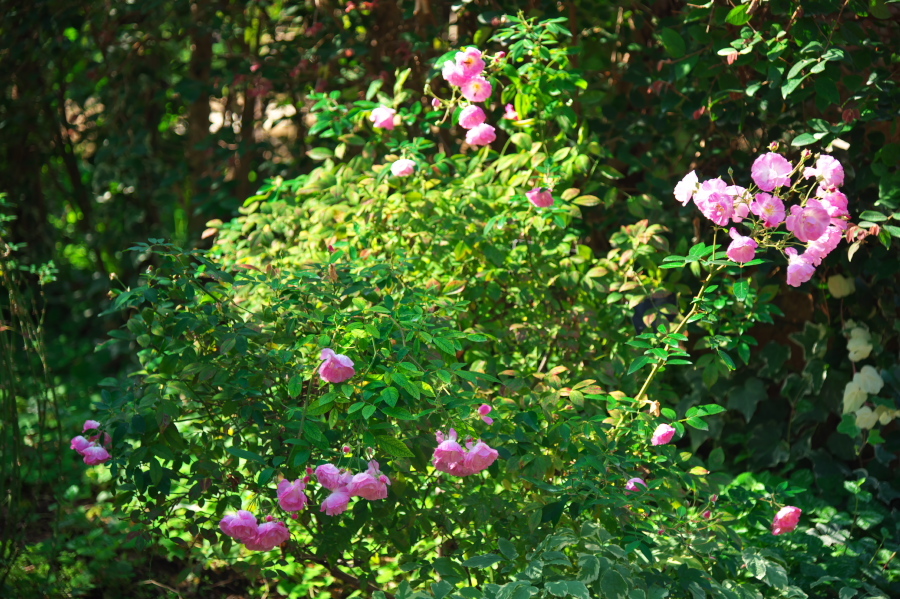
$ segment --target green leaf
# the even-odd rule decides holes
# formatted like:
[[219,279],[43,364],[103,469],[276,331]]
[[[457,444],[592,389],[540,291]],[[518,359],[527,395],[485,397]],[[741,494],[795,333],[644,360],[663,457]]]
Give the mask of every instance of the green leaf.
[[867,220],[873,222],[883,222],[889,218],[885,215],[876,211],[867,210],[862,212],[859,216],[859,220]]
[[444,580],[431,584],[431,589],[435,599],[442,599],[455,589],[454,585],[451,584]]
[[854,438],[858,437],[861,431],[856,424],[856,419],[854,414],[843,414],[841,423],[837,427],[837,431]]
[[708,426],[701,418],[693,417],[686,419],[685,423],[694,428],[702,430],[708,430]]
[[390,436],[384,435],[375,436],[377,445],[385,452],[394,457],[414,457],[414,455],[408,447],[400,440]]
[[296,374],[291,377],[288,383],[287,389],[288,393],[291,398],[295,398],[302,392],[303,384],[303,379],[301,374]]
[[322,161],[333,157],[333,153],[329,148],[319,147],[308,150],[306,153],[311,159],[318,161]]
[[406,409],[401,407],[382,407],[382,412],[389,416],[402,420],[413,420],[417,418]]
[[503,560],[503,557],[496,554],[486,554],[471,558],[463,562],[461,566],[475,568],[484,568],[489,567]]
[[517,550],[515,545],[510,541],[506,539],[501,538],[498,543],[500,552],[509,560],[515,560],[519,554]]
[[809,133],[802,133],[794,138],[791,142],[791,146],[797,147],[802,146],[809,145],[818,141],[816,137]]
[[673,58],[678,59],[684,57],[686,50],[686,46],[684,40],[680,34],[670,28],[664,28],[659,33],[660,39],[667,53]]
[[733,289],[734,295],[737,300],[741,302],[745,301],[747,297],[749,289],[749,284],[747,280],[743,279],[735,282]]
[[437,338],[437,337],[433,339],[434,344],[443,352],[455,356],[456,352],[454,345],[451,341],[443,338]]
[[266,464],[266,462],[260,455],[243,449],[232,447],[226,447],[225,451],[233,456],[262,464]]
[[627,374],[629,375],[637,371],[651,361],[649,356],[641,356],[632,363],[628,370]]
[[377,409],[374,405],[368,404],[362,408],[362,415],[364,420],[369,420],[376,410]]
[[589,554],[583,554],[578,556],[578,562],[580,569],[578,576],[579,580],[585,583],[591,583],[597,579],[600,575],[601,567],[601,563],[597,556]]
[[740,4],[730,10],[726,17],[726,23],[737,26],[741,26],[747,23],[751,20],[751,15],[748,14],[749,4]]
[[392,380],[405,390],[417,400],[421,398],[421,392],[419,388],[410,382],[408,378],[401,373],[395,371],[391,375]]
[[380,396],[381,401],[385,402],[392,407],[396,406],[400,396],[399,392],[396,388],[392,387],[386,387],[381,391]]
[[600,580],[599,584],[603,599],[627,599],[628,585],[626,581],[618,571],[610,568],[603,575]]

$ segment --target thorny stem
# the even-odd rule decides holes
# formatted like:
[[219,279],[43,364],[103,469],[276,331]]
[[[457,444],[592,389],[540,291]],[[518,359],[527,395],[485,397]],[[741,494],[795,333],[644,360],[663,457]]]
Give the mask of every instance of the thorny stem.
[[[669,333],[670,335],[679,334],[700,310],[700,303],[707,289],[715,276],[725,268],[725,265],[715,265],[711,270],[710,270],[699,291],[692,301],[693,305],[690,311],[683,318],[675,329]],[[643,385],[635,397],[635,401],[639,402],[660,369],[666,361],[662,359],[657,359]]]

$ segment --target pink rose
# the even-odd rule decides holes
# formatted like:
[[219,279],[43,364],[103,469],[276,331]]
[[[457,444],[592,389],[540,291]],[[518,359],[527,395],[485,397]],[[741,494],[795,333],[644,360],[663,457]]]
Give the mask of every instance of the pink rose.
[[773,521],[772,528],[773,535],[780,535],[792,531],[797,527],[802,511],[801,509],[793,506],[785,506],[778,511]]
[[220,529],[227,535],[240,541],[244,541],[248,539],[253,539],[257,533],[257,522],[256,518],[251,512],[244,510],[240,510],[233,514],[226,515],[220,522]]
[[471,473],[476,473],[486,469],[498,458],[498,452],[479,439],[465,455],[463,465],[465,469]]
[[802,256],[814,266],[819,266],[824,258],[832,252],[839,244],[843,236],[843,232],[836,226],[831,223],[821,237],[807,244],[807,249]]
[[350,496],[358,496],[371,501],[387,498],[387,487],[379,479],[368,472],[362,472],[353,476],[350,483],[346,488]]
[[848,200],[845,194],[834,188],[826,188],[820,185],[817,189],[816,195],[820,200],[820,204],[826,211],[830,217],[835,218],[849,217],[848,206]]
[[731,196],[723,192],[713,192],[701,201],[696,194],[694,200],[703,215],[717,225],[724,226],[728,223],[733,213],[734,207],[734,202]]
[[667,424],[660,424],[655,430],[652,436],[651,442],[653,446],[668,444],[672,439],[676,431],[675,428]]
[[441,104],[441,100],[437,98],[432,98],[431,103],[432,107],[436,109],[437,108],[439,108]]
[[711,518],[711,511],[709,510],[707,510],[703,512],[702,517],[707,520]]
[[826,230],[831,220],[827,212],[817,199],[810,199],[804,209],[797,205],[791,206],[791,214],[787,218],[785,222],[787,230],[793,233],[801,241],[805,243],[818,239]]
[[278,501],[281,508],[288,512],[299,511],[305,508],[308,502],[308,498],[304,492],[306,485],[301,479],[297,479],[293,483],[286,479],[279,481],[277,492]]
[[320,511],[325,512],[327,515],[332,516],[343,513],[348,507],[350,495],[345,487],[334,491],[322,502]]
[[692,170],[675,186],[674,193],[675,199],[685,206],[689,203],[698,187],[699,180],[696,172]]
[[461,87],[462,96],[471,102],[482,102],[491,96],[492,90],[491,84],[482,76],[476,76],[464,83]]
[[468,81],[470,77],[466,72],[463,66],[456,63],[456,62],[448,60],[444,64],[442,68],[442,76],[452,86],[460,87]]
[[740,235],[733,226],[729,232],[732,242],[728,247],[726,253],[729,258],[735,262],[740,263],[745,263],[753,260],[758,244],[753,238]]
[[626,489],[625,493],[629,495],[629,492],[636,492],[640,490],[637,486],[638,484],[643,485],[647,489],[647,484],[643,479],[639,478],[631,478],[626,482],[625,489]]
[[347,484],[343,473],[337,468],[331,464],[322,464],[315,469],[315,474],[320,484],[330,490],[335,490]]
[[255,537],[245,542],[248,549],[263,551],[268,551],[285,542],[291,537],[284,522],[278,521],[268,521],[259,525],[257,529],[257,533]]
[[494,420],[487,415],[492,411],[492,407],[487,404],[482,404],[478,409],[478,413],[481,417],[482,421],[489,425],[493,424]]
[[484,71],[485,65],[481,52],[475,48],[470,47],[456,54],[455,59],[456,64],[460,66],[465,76],[470,79],[479,75]]
[[391,108],[383,106],[379,106],[372,110],[369,118],[374,124],[374,128],[382,128],[390,130],[394,129],[394,118],[396,111]]
[[459,121],[460,126],[466,129],[471,129],[485,122],[486,116],[482,108],[474,105],[470,105],[460,111]]
[[[410,159],[399,159],[391,164],[391,171],[394,176],[404,177],[411,175],[415,171],[416,163]],[[352,368],[352,362],[350,364]]]
[[449,436],[445,440],[442,433],[439,433],[438,439],[439,443],[434,452],[432,462],[436,469],[440,471],[449,472],[451,466],[462,462],[465,456],[465,452],[463,448],[457,441],[457,434],[454,429],[450,429]]
[[762,224],[767,227],[776,227],[785,220],[785,208],[781,199],[766,193],[758,193],[750,206],[751,212],[759,217],[763,222]]
[[526,193],[526,196],[533,205],[539,208],[546,208],[552,206],[555,201],[550,191],[545,188],[534,188]]
[[476,146],[488,145],[496,139],[495,129],[493,126],[483,123],[469,130],[466,135],[466,141],[469,145]]
[[89,430],[96,430],[100,429],[100,422],[93,420],[86,420],[83,426],[83,433]]
[[[712,194],[717,193],[727,195],[728,184],[720,178],[703,181],[699,186],[695,186],[693,197],[695,204],[699,205],[706,202]],[[684,178],[688,179],[690,174]],[[686,205],[687,201],[682,203]]]
[[352,360],[345,355],[337,354],[331,349],[326,348],[321,351],[320,359],[325,360],[319,369],[320,377],[327,382],[332,383],[342,383],[355,375],[354,364]]
[[826,187],[840,187],[844,182],[844,170],[841,164],[838,160],[827,154],[823,154],[818,157],[815,167],[806,167],[803,174],[804,178],[815,177],[820,183]]
[[82,436],[80,435],[71,439],[70,448],[74,450],[78,453],[83,456],[85,450],[93,445],[92,443]]
[[790,186],[790,175],[793,169],[792,164],[779,154],[770,151],[769,153],[759,156],[754,162],[751,168],[751,176],[756,185],[763,191],[771,191],[778,187],[786,186]]
[[515,109],[513,104],[507,104],[505,107],[505,112],[503,118],[510,120],[519,120],[519,115]]
[[815,268],[808,257],[804,255],[798,255],[796,248],[786,248],[785,252],[788,256],[789,263],[787,270],[787,283],[791,286],[798,287],[803,283],[809,281],[814,274]]
[[101,464],[111,459],[111,456],[105,448],[95,445],[91,445],[80,452],[84,457],[84,463],[91,466]]

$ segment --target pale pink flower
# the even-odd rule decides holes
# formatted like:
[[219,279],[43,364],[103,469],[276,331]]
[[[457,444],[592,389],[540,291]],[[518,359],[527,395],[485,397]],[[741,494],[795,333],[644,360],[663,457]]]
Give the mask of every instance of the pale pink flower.
[[690,201],[698,187],[699,179],[694,170],[690,172],[674,187],[674,196],[682,205],[686,206]]
[[671,441],[676,431],[675,428],[667,424],[660,424],[655,430],[652,436],[651,443],[654,446],[667,444]]
[[787,283],[791,286],[798,287],[802,284],[810,280],[814,273],[815,269],[809,258],[804,255],[798,255],[795,248],[789,247],[785,251],[788,257],[789,262],[787,270]]
[[458,87],[460,87],[468,81],[470,77],[466,72],[463,66],[458,64],[454,61],[447,60],[442,67],[442,76],[449,84]]
[[790,175],[793,169],[791,163],[778,153],[770,152],[758,157],[754,162],[751,168],[751,176],[755,184],[763,191],[771,191],[778,187],[786,186],[790,186]]
[[441,104],[441,100],[437,98],[432,98],[431,102],[431,106],[434,108],[439,108]]
[[810,199],[804,209],[797,205],[791,206],[791,214],[787,218],[785,222],[787,230],[793,233],[801,241],[805,243],[818,239],[826,230],[831,220],[827,212],[817,199]]
[[455,60],[456,64],[460,66],[465,76],[471,78],[479,75],[484,71],[485,63],[482,57],[482,53],[476,48],[468,47],[464,51],[456,53]]
[[482,102],[491,96],[492,90],[492,85],[484,77],[476,76],[464,83],[461,87],[462,96],[471,102]]
[[505,112],[503,118],[510,120],[519,120],[519,115],[515,109],[513,104],[507,104],[505,107]]
[[256,518],[251,512],[244,510],[239,510],[238,512],[227,515],[220,521],[220,529],[227,535],[240,541],[244,541],[255,537],[257,533],[257,522]]
[[70,448],[74,450],[78,453],[83,456],[84,452],[87,448],[92,446],[93,444],[85,438],[80,435],[71,439]]
[[330,490],[335,490],[346,484],[344,477],[344,474],[338,468],[331,464],[322,464],[315,469],[315,474],[319,483]]
[[498,452],[479,439],[468,451],[465,456],[463,464],[466,470],[475,473],[479,472],[489,467],[498,457]]
[[320,510],[330,516],[338,515],[346,511],[351,496],[345,487],[333,491],[323,502]]
[[284,522],[280,521],[268,521],[258,526],[255,538],[245,544],[249,549],[261,551],[267,551],[271,550],[285,542],[291,537]]
[[804,178],[815,177],[820,183],[826,187],[840,187],[844,182],[844,170],[841,164],[838,160],[827,154],[818,156],[815,167],[806,167],[803,174]]
[[802,509],[792,506],[785,506],[778,511],[773,521],[772,528],[773,535],[780,535],[794,530],[797,526],[802,513]]
[[394,176],[403,177],[409,176],[415,171],[416,165],[415,161],[409,159],[401,158],[392,163],[391,167],[391,171]]
[[471,128],[466,135],[466,142],[473,146],[487,145],[496,140],[495,128],[492,126],[484,123]]
[[694,200],[703,215],[717,225],[724,226],[729,222],[734,210],[734,202],[732,197],[726,193],[714,192],[707,196],[704,200],[699,200],[696,194]]
[[526,196],[533,205],[539,208],[546,208],[552,206],[555,201],[549,189],[544,188],[535,188],[527,192]]
[[[721,194],[727,194],[728,184],[720,178],[703,181],[699,186],[695,186],[693,197],[695,204],[699,205],[706,202],[712,194],[716,193]],[[687,205],[686,201],[682,204]],[[686,180],[690,174],[685,177]]]
[[647,484],[643,479],[639,478],[631,478],[626,482],[625,487],[626,490],[625,493],[628,494],[631,492],[636,492],[641,490],[637,486],[638,484],[643,485],[646,490]]
[[489,425],[493,424],[494,420],[487,415],[492,412],[492,407],[487,404],[483,404],[478,408],[478,412],[481,418],[485,423]]
[[337,354],[329,348],[321,350],[320,359],[324,360],[319,369],[320,377],[327,382],[332,383],[342,383],[355,375],[354,364],[350,358],[344,355]]
[[305,508],[308,502],[308,498],[304,491],[306,485],[304,481],[300,479],[291,482],[286,479],[282,479],[279,483],[277,491],[278,502],[282,509],[289,512],[295,511],[299,511]]
[[785,208],[781,199],[767,193],[758,193],[750,206],[751,212],[756,215],[762,220],[762,224],[767,227],[776,227],[784,221],[785,217]]
[[83,457],[84,463],[91,466],[101,464],[111,459],[111,456],[105,448],[95,445],[91,445],[80,452]]
[[729,258],[735,262],[740,263],[745,263],[753,260],[758,244],[754,239],[748,236],[743,236],[738,233],[736,229],[732,227],[729,232],[732,242],[728,247],[726,253]]
[[830,254],[839,244],[843,236],[843,233],[838,226],[831,224],[819,238],[807,244],[807,249],[802,256],[814,266],[818,266],[826,256]]
[[466,129],[471,129],[485,122],[486,116],[482,108],[474,105],[469,105],[460,111],[459,120],[460,126]]
[[379,106],[372,110],[369,118],[374,124],[374,128],[382,128],[390,130],[394,129],[394,118],[396,111],[391,108],[383,106]]
[[95,430],[99,429],[101,425],[98,421],[92,420],[86,420],[83,426],[83,433],[89,430]]
[[836,218],[849,217],[848,204],[848,200],[846,195],[835,188],[827,188],[820,185],[817,189],[816,195],[820,200],[820,204],[832,218]]

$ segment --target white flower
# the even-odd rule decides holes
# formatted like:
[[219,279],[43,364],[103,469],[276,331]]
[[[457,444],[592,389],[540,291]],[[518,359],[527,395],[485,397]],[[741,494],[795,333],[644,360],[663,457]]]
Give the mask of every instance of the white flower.
[[868,395],[876,395],[880,392],[884,385],[884,381],[874,367],[867,365],[854,375],[853,379]]
[[852,294],[855,290],[855,284],[853,279],[844,277],[841,275],[837,274],[828,278],[827,283],[830,293],[836,298],[842,298]]
[[850,338],[848,342],[848,346],[849,358],[853,363],[867,358],[870,354],[873,348],[871,341],[871,335],[864,329],[858,327],[850,330]]
[[865,405],[856,412],[856,426],[862,429],[870,429],[879,421],[879,417],[872,409]]
[[843,414],[856,412],[866,401],[867,395],[858,382],[854,379],[845,386],[843,398]]

